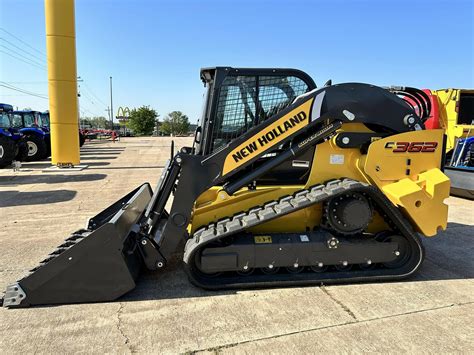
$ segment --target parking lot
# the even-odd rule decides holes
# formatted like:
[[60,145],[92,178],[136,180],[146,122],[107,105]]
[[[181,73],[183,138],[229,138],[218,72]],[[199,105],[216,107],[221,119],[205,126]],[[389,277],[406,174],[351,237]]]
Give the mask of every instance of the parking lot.
[[[474,353],[474,202],[452,197],[447,200],[450,207],[448,230],[431,239],[424,238],[427,257],[419,273],[405,282],[397,282],[257,290],[212,292],[199,289],[189,283],[177,257],[164,272],[146,273],[139,279],[137,288],[116,302],[32,308],[12,310],[0,309],[0,353],[33,353],[109,352],[174,353],[214,352],[237,353],[352,352],[411,352],[438,353],[455,352]],[[1,210],[0,251],[0,290],[19,278],[41,260],[71,232],[84,226],[87,218],[95,214],[141,183],[148,181],[154,186],[170,153],[170,139],[157,137],[147,138],[124,138],[119,142],[101,141],[87,142],[81,151],[81,163],[89,165],[86,170],[71,172],[46,172],[49,162],[24,163],[20,173],[7,169],[0,170],[0,204]],[[176,148],[193,143],[191,138],[175,138]]]

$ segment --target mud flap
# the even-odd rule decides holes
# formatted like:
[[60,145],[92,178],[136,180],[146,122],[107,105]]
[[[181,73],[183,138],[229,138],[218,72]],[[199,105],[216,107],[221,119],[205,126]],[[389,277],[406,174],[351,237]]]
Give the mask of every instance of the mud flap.
[[89,220],[88,229],[75,232],[61,245],[26,276],[14,284],[7,287],[3,307],[24,307],[32,305],[37,305],[94,302],[114,300],[135,287],[135,280],[138,275],[143,262],[140,254],[136,236],[138,229],[137,223],[142,215],[152,196],[152,191],[149,184],[144,184],[128,194],[96,216]]

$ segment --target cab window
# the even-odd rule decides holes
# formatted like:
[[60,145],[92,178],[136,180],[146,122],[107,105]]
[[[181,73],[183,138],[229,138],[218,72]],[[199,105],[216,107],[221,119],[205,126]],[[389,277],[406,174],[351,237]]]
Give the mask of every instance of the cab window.
[[35,127],[36,125],[35,116],[31,113],[25,113],[24,116],[24,123],[25,127]]
[[273,76],[230,76],[226,77],[221,87],[216,112],[216,118],[213,130],[212,141],[212,151],[216,150],[247,131],[254,126],[273,116],[286,107],[291,104],[296,97],[309,91],[308,85],[300,78],[293,76],[283,76],[275,75]]
[[23,127],[22,116],[19,114],[12,114],[11,117],[12,122],[12,126],[16,128],[21,128]]
[[9,117],[7,113],[0,113],[0,127],[3,128],[10,128],[10,122]]
[[231,140],[248,130],[254,123],[256,112],[255,108],[256,96],[256,76],[228,76],[224,81],[221,88],[218,103],[216,114],[216,120],[213,133],[213,151],[226,144]]

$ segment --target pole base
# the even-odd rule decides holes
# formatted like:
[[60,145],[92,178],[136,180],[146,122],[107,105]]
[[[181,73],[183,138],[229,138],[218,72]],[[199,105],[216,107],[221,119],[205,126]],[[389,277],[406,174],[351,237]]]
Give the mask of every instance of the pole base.
[[70,167],[62,167],[55,165],[52,166],[44,169],[41,171],[46,172],[58,172],[62,173],[67,172],[74,172],[81,171],[87,168],[89,166],[85,164],[79,164],[81,165],[77,165]]

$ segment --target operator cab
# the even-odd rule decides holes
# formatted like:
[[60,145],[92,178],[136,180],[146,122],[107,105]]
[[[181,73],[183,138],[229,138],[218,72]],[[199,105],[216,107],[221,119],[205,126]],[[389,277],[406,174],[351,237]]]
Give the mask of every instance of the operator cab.
[[50,127],[50,119],[49,112],[39,112],[36,119],[38,120],[36,122],[39,128],[40,126],[43,130],[48,131],[49,131]]
[[0,128],[8,129],[11,128],[11,123],[9,115],[9,112],[13,111],[13,107],[11,105],[7,104],[1,104],[0,102]]
[[15,128],[38,128],[38,123],[37,125],[39,115],[38,111],[25,110],[23,111],[12,111],[11,114],[12,119],[12,123]]
[[[276,114],[291,104],[297,97],[315,89],[316,85],[310,76],[300,70],[290,69],[257,69],[222,67],[201,69],[201,79],[207,88],[200,127],[198,129],[196,141],[196,154],[210,155],[218,151],[235,139]],[[283,163],[259,178],[258,182],[266,184],[297,183],[303,183],[308,176],[313,158],[314,150],[308,150],[291,160]],[[258,160],[247,169],[253,169],[262,164],[269,158],[278,153],[278,150]],[[241,174],[245,174],[245,169]]]

